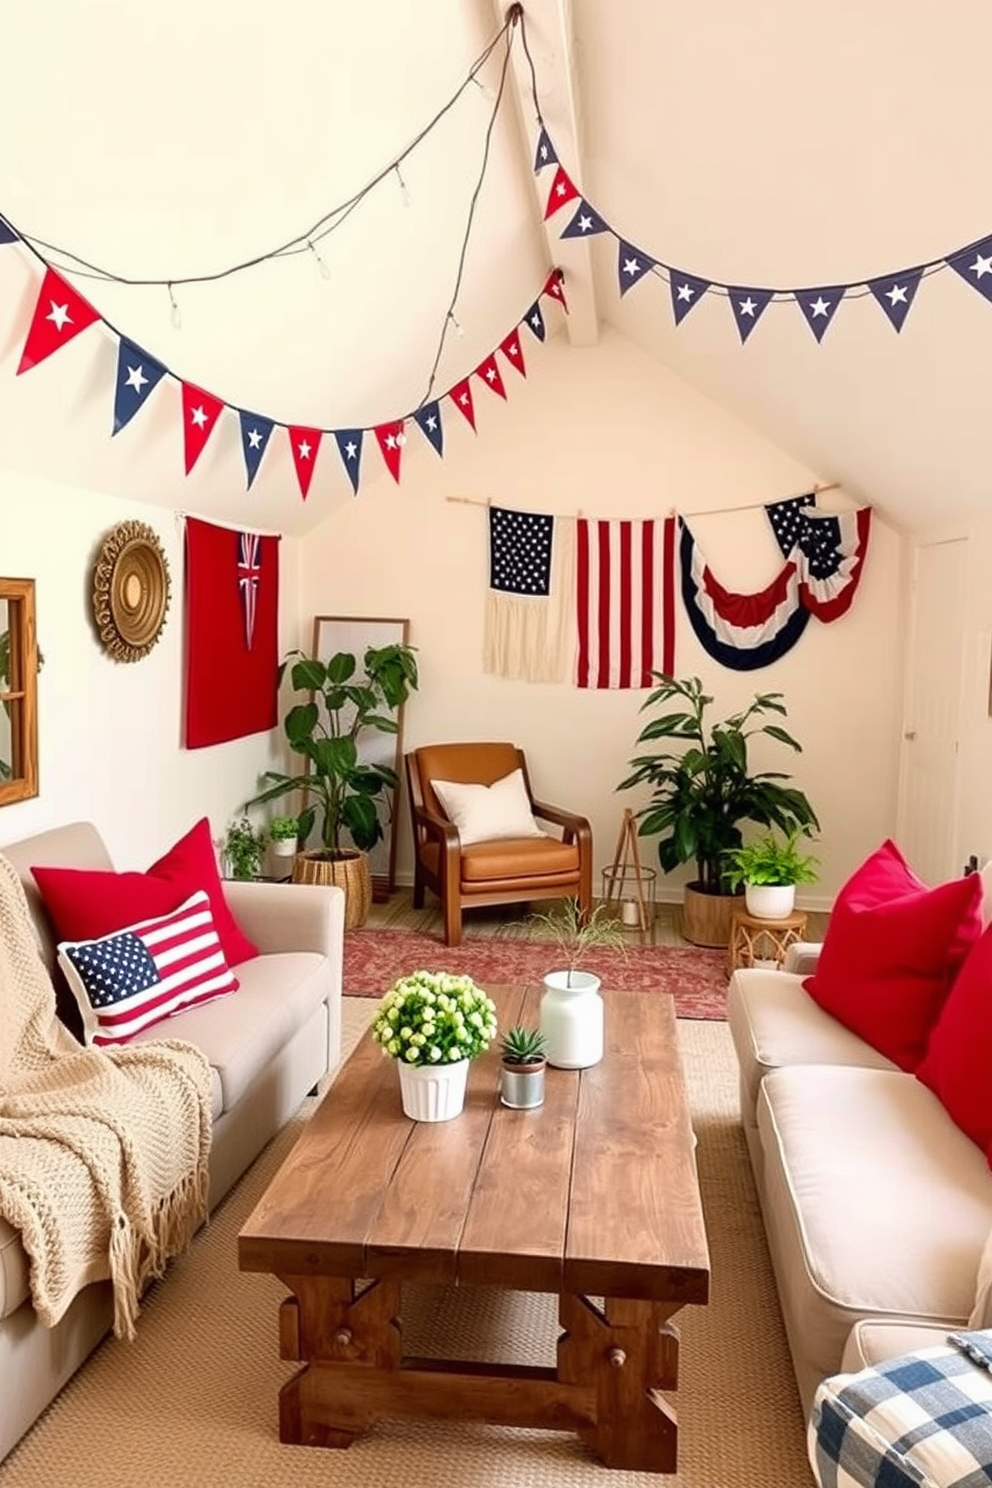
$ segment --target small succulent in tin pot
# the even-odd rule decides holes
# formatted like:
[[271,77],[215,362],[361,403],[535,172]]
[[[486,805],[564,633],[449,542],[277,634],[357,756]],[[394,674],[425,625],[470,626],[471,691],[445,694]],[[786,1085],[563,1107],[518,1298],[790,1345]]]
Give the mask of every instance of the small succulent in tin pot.
[[529,1109],[542,1105],[545,1095],[546,1056],[544,1036],[538,1028],[530,1028],[523,1025],[514,1025],[503,1036],[500,1047],[502,1063],[501,1078],[501,1099],[503,1104],[515,1109]]

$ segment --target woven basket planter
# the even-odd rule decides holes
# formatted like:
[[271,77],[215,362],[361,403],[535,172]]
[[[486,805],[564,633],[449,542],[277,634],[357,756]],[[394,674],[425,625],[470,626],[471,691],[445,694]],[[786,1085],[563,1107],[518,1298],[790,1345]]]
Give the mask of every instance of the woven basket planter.
[[705,947],[726,947],[729,943],[733,911],[735,907],[743,907],[744,901],[742,896],[705,894],[687,884],[684,889],[681,934],[692,944]]
[[357,928],[366,922],[372,898],[371,883],[367,854],[355,850],[344,850],[341,858],[331,858],[321,851],[297,852],[293,870],[293,881],[297,883],[331,884],[342,888],[345,894],[345,929]]

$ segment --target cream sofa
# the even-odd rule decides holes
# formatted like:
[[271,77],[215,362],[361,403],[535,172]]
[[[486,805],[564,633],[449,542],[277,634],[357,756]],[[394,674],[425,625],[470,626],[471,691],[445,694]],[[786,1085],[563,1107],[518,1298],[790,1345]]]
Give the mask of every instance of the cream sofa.
[[[225,883],[225,896],[240,925],[263,954],[236,967],[240,987],[234,994],[176,1016],[137,1037],[166,1036],[189,1040],[205,1051],[212,1067],[213,1103],[210,1203],[215,1206],[317,1083],[339,1060],[344,894],[338,889],[318,885]],[[0,1218],[0,1459],[4,1457],[112,1326],[112,1300],[108,1283],[92,1285],[77,1297],[56,1329],[47,1329],[38,1322],[30,1302],[27,1259],[16,1232]],[[55,959],[52,930],[30,872],[33,863],[102,870],[113,866],[95,826],[80,822],[0,847],[19,873],[26,890],[42,956],[51,970]]]
[[808,1412],[816,1387],[824,1377],[945,1340],[947,1329],[966,1325],[975,1303],[979,1260],[992,1226],[992,1174],[984,1152],[953,1123],[933,1093],[823,1011],[803,989],[802,982],[815,963],[816,946],[792,947],[783,971],[744,968],[733,973],[727,1013],[739,1064],[741,1112],[800,1396]]

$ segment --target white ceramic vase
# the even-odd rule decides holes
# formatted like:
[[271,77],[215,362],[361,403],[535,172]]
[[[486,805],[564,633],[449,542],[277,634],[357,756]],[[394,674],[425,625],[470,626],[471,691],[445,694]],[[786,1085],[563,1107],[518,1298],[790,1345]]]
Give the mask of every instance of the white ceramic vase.
[[410,1065],[402,1061],[397,1061],[403,1112],[411,1119],[426,1122],[440,1122],[455,1118],[463,1109],[470,1060],[465,1059],[440,1065]]
[[547,974],[543,979],[545,989],[540,1006],[540,1028],[545,1040],[545,1052],[548,1063],[558,1068],[579,1069],[594,1065],[602,1059],[604,1050],[604,1007],[600,991],[601,979],[591,973],[580,971],[558,971]]
[[745,884],[745,901],[747,913],[756,918],[775,920],[787,918],[793,911],[795,899],[795,885],[761,885]]

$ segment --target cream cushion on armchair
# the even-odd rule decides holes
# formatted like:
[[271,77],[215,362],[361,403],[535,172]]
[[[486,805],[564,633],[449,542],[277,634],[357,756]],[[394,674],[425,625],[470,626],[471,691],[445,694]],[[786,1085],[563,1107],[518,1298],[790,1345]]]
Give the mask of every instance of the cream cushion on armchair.
[[459,783],[434,779],[430,783],[446,813],[457,828],[462,847],[486,841],[545,836],[534,818],[522,772],[519,768],[489,785]]

